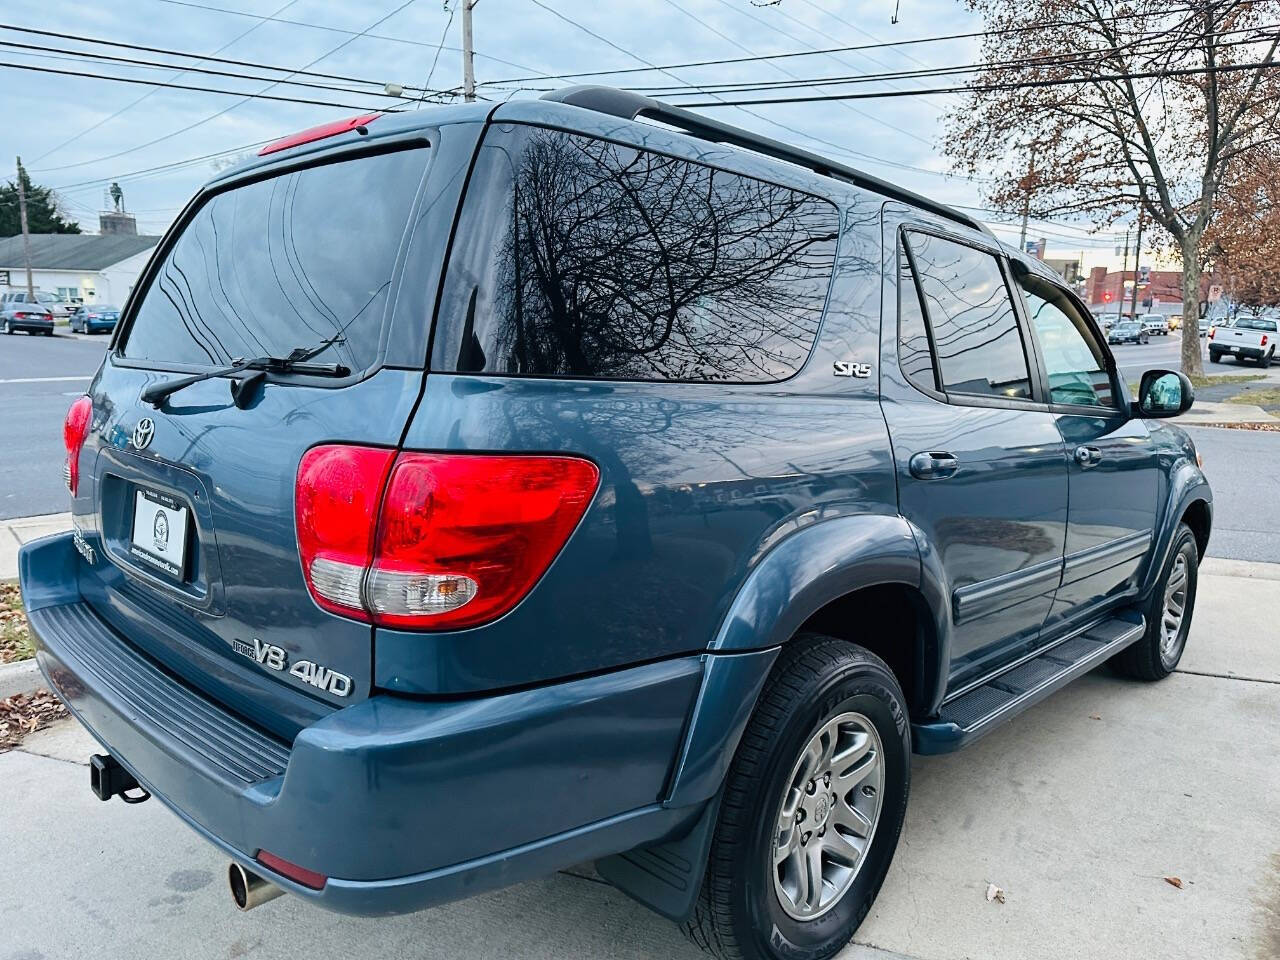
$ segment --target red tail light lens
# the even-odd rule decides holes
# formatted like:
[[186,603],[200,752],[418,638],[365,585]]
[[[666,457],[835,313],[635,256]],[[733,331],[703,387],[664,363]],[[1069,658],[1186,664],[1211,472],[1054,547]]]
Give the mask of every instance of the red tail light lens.
[[330,611],[348,615],[363,615],[362,591],[364,576],[371,561],[376,519],[381,493],[395,454],[392,450],[329,444],[309,449],[300,462],[295,494],[295,512],[300,552],[309,589],[319,605]]
[[79,470],[79,453],[88,433],[92,412],[92,402],[89,396],[81,396],[74,401],[68,411],[63,426],[63,437],[66,456],[64,473],[67,486],[71,494],[75,496],[78,488]]
[[[514,607],[540,579],[579,522],[598,486],[599,472],[593,463],[576,457],[401,453],[387,475],[391,452],[331,445],[310,450],[300,465],[297,494],[297,523],[302,562],[313,597],[325,608],[382,625],[414,629],[456,629],[494,620]],[[374,535],[378,496],[385,482],[386,489]]]
[[1209,339],[1214,339],[1215,334],[1216,330],[1216,327],[1210,327],[1207,335]]
[[1265,347],[1268,342],[1268,338],[1266,334],[1261,335],[1261,341],[1260,346]]

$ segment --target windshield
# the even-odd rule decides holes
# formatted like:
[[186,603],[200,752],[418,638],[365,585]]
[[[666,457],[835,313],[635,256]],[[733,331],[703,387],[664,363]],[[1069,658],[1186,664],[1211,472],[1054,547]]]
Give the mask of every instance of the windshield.
[[214,194],[198,209],[160,263],[127,330],[122,354],[129,359],[223,368],[239,358],[289,355],[298,345],[329,341],[322,362],[337,362],[356,372],[369,369],[378,358],[394,268],[429,150],[419,147],[308,167]]
[[1140,328],[1140,324],[1130,321],[1126,321],[1115,325],[1113,329],[1117,332],[1122,332],[1136,330]]
[[119,313],[119,308],[113,305],[100,304],[87,307],[88,311],[92,313]]

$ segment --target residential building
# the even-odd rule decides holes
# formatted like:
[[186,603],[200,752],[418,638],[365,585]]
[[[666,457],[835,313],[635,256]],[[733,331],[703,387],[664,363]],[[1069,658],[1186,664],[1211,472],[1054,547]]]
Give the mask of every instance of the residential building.
[[[69,302],[103,303],[121,305],[135,285],[143,267],[160,237],[118,233],[102,235],[72,234],[34,234],[30,236],[32,279],[37,291],[55,294]],[[23,290],[28,286],[22,236],[0,238],[0,294]]]

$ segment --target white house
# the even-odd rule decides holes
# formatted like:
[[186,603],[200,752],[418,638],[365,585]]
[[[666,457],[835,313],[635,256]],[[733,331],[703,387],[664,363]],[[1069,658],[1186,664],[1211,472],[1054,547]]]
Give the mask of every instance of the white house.
[[[157,236],[64,234],[32,234],[30,238],[33,281],[36,291],[57,294],[66,300],[121,306],[135,284],[153,248],[161,238]],[[0,294],[25,290],[27,283],[23,241],[21,235],[0,239]]]

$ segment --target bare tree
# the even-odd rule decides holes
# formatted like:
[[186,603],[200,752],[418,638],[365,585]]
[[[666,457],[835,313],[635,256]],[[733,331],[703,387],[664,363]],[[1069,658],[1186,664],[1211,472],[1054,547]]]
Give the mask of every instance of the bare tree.
[[[1202,0],[1174,5],[1166,0],[965,0],[970,8],[981,13],[990,32],[983,40],[981,69],[963,103],[949,114],[946,146],[958,171],[990,178],[984,192],[989,203],[1003,210],[1040,216],[1079,214],[1105,226],[1142,209],[1181,253],[1184,315],[1195,319],[1208,234],[1224,188],[1246,173],[1255,153],[1275,136],[1280,83],[1275,60],[1280,3],[1275,0]],[[1204,372],[1197,338],[1186,336],[1182,344],[1182,369],[1191,375]]]
[[1218,205],[1218,211],[1206,234],[1206,248],[1218,279],[1233,303],[1255,307],[1280,307],[1280,146],[1270,144],[1255,151],[1246,167],[1223,188]]

